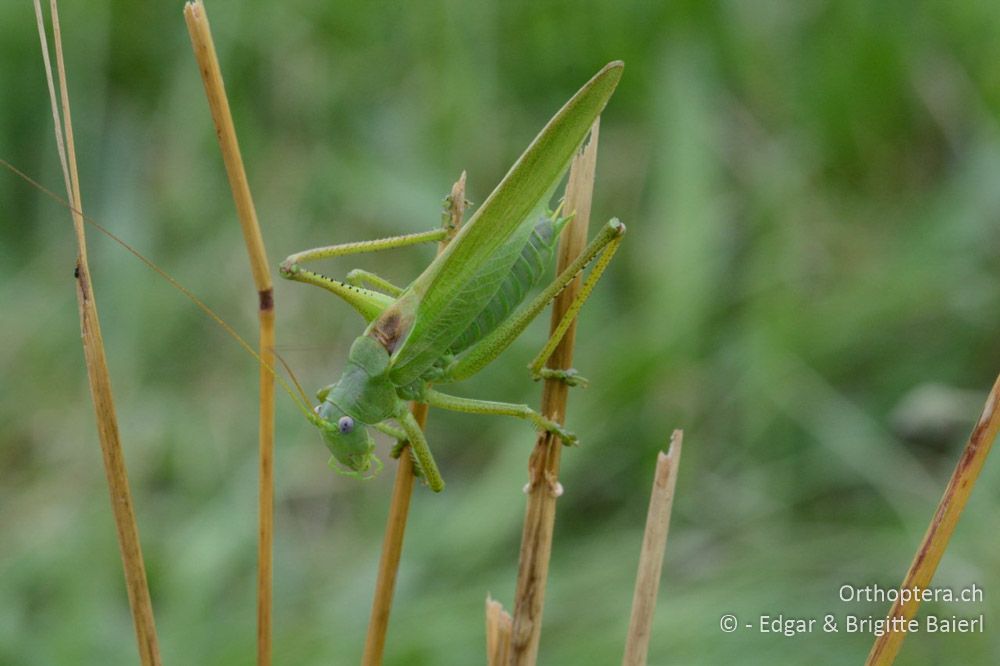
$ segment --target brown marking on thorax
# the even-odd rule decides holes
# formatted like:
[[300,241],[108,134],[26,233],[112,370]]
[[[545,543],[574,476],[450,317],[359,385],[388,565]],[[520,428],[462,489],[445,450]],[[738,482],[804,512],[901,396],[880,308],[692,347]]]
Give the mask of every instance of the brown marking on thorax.
[[375,326],[372,328],[371,335],[386,349],[389,354],[392,354],[405,333],[403,329],[401,315],[396,311],[387,311],[375,322]]

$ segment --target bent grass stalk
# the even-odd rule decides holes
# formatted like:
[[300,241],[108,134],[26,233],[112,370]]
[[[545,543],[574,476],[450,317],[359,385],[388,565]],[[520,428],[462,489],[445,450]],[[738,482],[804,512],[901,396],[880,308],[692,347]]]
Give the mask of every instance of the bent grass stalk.
[[[512,666],[532,666],[536,662],[541,630],[545,588],[552,545],[556,500],[561,492],[558,480],[560,455],[563,445],[560,439],[548,431],[538,435],[534,449],[529,458],[529,478],[515,598],[509,662]],[[575,216],[561,238],[558,253],[557,274],[561,273],[581,253],[587,241],[599,132],[599,117],[592,126],[589,137],[573,159],[566,188],[564,209]],[[566,382],[546,378],[541,401],[541,414],[561,424],[565,418],[568,389]],[[570,369],[572,362],[576,325],[574,320],[546,364],[549,369]],[[551,324],[553,333],[581,289],[582,280],[579,274],[553,302]]]
[[261,666],[270,666],[272,659],[274,464],[274,434],[275,384],[273,371],[275,339],[274,327],[275,321],[273,289],[267,257],[243,163],[205,8],[200,0],[185,4],[184,15],[205,89],[245,242],[258,299],[260,373],[259,380],[259,443],[257,622],[257,663]]
[[[414,468],[408,445],[402,449],[394,482],[387,519],[368,628],[362,661],[363,666],[376,666],[382,663],[390,613],[402,550],[404,536],[414,481]],[[448,209],[449,221],[448,234],[439,242],[438,251],[439,255],[458,231],[463,219],[466,202],[465,196],[466,174],[464,170],[454,185],[448,198]],[[425,428],[429,407],[424,403],[413,402],[410,410],[421,429]]]
[[[930,583],[944,553],[1000,428],[1000,377],[998,377],[989,394],[981,416],[971,434],[941,499],[929,526],[900,587],[925,589]],[[907,633],[900,631],[888,631],[875,640],[867,659],[866,666],[887,666],[893,663]],[[895,627],[894,618],[912,619],[919,610],[920,601],[918,597],[904,604],[898,599],[889,610],[890,627]]]
[[144,666],[158,666],[161,662],[152,606],[120,437],[96,303],[89,271],[80,186],[71,117],[70,105],[56,0],[51,0],[50,7],[57,66],[62,113],[61,123],[54,88],[40,1],[35,0],[34,4],[49,88],[56,136],[77,244],[76,288],[84,354],[102,454],[126,581],[126,587],[136,633],[140,662]]

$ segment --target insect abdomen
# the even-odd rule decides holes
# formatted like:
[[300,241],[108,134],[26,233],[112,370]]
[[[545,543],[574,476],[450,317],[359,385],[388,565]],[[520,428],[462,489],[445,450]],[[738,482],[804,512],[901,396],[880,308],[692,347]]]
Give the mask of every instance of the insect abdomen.
[[541,280],[552,260],[557,239],[561,230],[568,218],[553,218],[546,216],[536,224],[516,261],[495,295],[472,323],[454,342],[450,348],[451,353],[457,354],[466,349],[491,332],[512,313],[524,299],[529,290]]

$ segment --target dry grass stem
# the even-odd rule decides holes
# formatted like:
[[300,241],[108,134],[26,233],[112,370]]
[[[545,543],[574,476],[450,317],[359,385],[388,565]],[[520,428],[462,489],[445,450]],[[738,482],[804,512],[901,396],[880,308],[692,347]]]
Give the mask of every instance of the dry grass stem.
[[271,664],[272,640],[274,461],[274,422],[275,378],[273,373],[275,340],[273,287],[267,257],[242,159],[207,16],[200,0],[185,4],[184,14],[203,81],[244,238],[258,299],[260,373],[259,380],[259,450],[257,632],[258,665],[265,666]]
[[633,599],[630,623],[626,641],[623,666],[644,666],[646,662],[664,555],[668,534],[674,494],[682,447],[683,434],[682,430],[674,430],[667,453],[659,452],[642,545]]
[[501,603],[487,596],[486,603],[486,637],[488,666],[506,666],[509,660],[510,641],[512,628],[512,619],[509,613],[504,610]]
[[260,334],[259,354],[266,366],[261,366],[259,377],[258,476],[258,592],[257,614],[258,638],[258,665],[265,666],[271,663],[272,641],[274,505],[274,452],[275,424],[274,420],[275,394],[274,378],[268,367],[273,363],[273,351],[275,347],[275,316],[272,299],[268,304],[262,297],[258,313]]
[[136,634],[141,665],[150,666],[161,664],[152,607],[120,438],[96,304],[89,272],[82,206],[68,91],[56,1],[51,0],[50,7],[61,101],[62,123],[59,117],[59,106],[54,97],[54,89],[40,2],[35,0],[43,57],[47,70],[57,142],[67,187],[78,251],[75,270],[79,313],[84,353],[100,443],[126,581],[126,586]]
[[236,205],[251,264],[253,279],[258,291],[263,291],[271,288],[271,277],[263,242],[241,155],[206,12],[200,0],[185,4],[184,14],[190,34],[194,51],[204,84],[213,120],[215,124],[223,159]]
[[[399,458],[384,535],[371,612],[362,660],[363,666],[376,666],[382,663],[390,614],[414,482],[413,462],[408,450],[404,449]],[[448,200],[449,234],[439,242],[438,254],[444,249],[460,228],[464,214],[466,174],[464,171],[453,186]],[[411,403],[411,412],[422,429],[425,425],[429,407],[422,403]]]
[[[551,551],[556,501],[560,491],[558,476],[562,443],[558,436],[545,432],[539,434],[529,462],[528,496],[519,559],[509,663],[513,666],[533,665],[536,661],[541,629],[545,588]],[[561,237],[558,253],[557,275],[563,271],[584,248],[587,241],[599,132],[599,118],[592,127],[589,139],[573,159],[566,189],[565,212],[576,215]],[[545,380],[540,411],[549,418],[562,423],[565,417],[568,386],[561,380]],[[574,321],[548,361],[547,367],[555,369],[571,368],[576,325]],[[554,301],[552,310],[551,331],[555,329],[580,289],[582,279],[578,275]]]
[[[923,589],[928,587],[944,553],[1000,428],[1000,411],[997,404],[1000,399],[1000,377],[998,377],[988,396],[982,415],[971,434],[941,499],[935,514],[900,587],[910,589],[917,587]],[[895,623],[902,623],[915,617],[919,604],[919,600],[909,600],[904,606],[898,601],[894,603],[888,615],[891,630],[876,639],[866,661],[867,666],[886,666],[893,663],[907,633],[899,630],[892,618],[903,618]]]
[[[400,456],[392,493],[383,542],[362,662],[366,666],[376,666],[382,663],[388,624],[402,549],[414,481],[413,462],[412,457],[406,449]],[[421,428],[425,426],[429,406],[421,403],[411,403],[411,411]]]

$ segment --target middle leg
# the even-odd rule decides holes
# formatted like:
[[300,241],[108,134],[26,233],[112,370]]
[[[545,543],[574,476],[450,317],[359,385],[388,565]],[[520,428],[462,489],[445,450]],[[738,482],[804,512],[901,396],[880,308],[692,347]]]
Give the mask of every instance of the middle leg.
[[422,397],[423,401],[434,407],[467,413],[511,416],[529,421],[540,430],[551,432],[559,437],[565,445],[572,446],[578,444],[578,438],[560,424],[546,417],[524,404],[509,403],[465,398],[442,393],[433,389],[427,389]]
[[368,279],[369,283],[387,290],[389,295],[358,286],[371,274],[360,272],[349,274],[347,282],[340,282],[303,267],[302,264],[322,259],[394,249],[424,243],[440,241],[449,232],[445,227],[424,232],[366,241],[356,242],[310,249],[289,256],[280,264],[279,273],[284,278],[321,287],[335,294],[350,304],[368,321],[375,319],[394,299],[392,292],[399,289],[376,275],[377,281]]

